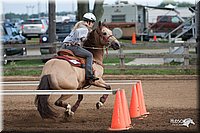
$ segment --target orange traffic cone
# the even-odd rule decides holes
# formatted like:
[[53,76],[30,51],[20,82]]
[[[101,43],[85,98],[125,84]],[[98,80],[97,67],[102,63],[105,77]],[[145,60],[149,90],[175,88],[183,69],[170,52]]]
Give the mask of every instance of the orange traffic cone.
[[135,31],[132,35],[132,44],[136,44],[136,36]]
[[156,35],[154,35],[153,39],[156,43],[157,39]]
[[120,93],[122,104],[123,111],[124,115],[125,123],[127,128],[131,128],[131,121],[129,112],[128,107],[128,105],[125,93],[124,89],[122,89],[121,88]]
[[146,106],[145,105],[143,91],[141,81],[138,81],[136,85],[136,89],[137,91],[139,104],[140,114],[143,115],[147,115],[150,113],[146,111]]
[[136,118],[140,116],[140,113],[138,100],[138,96],[136,88],[136,85],[133,85],[132,89],[132,93],[130,105],[129,112],[130,110],[130,118]]
[[112,120],[111,127],[107,130],[116,131],[127,130],[128,128],[126,126],[124,118],[123,110],[121,100],[120,91],[117,91],[115,99],[114,107],[113,111]]

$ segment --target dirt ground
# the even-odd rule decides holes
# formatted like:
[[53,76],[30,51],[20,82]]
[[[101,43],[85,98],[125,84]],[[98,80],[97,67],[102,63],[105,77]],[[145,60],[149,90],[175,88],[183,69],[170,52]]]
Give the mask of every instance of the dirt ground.
[[[198,103],[198,99],[197,80],[142,80],[142,85],[146,107],[148,112],[150,112],[150,115],[142,120],[138,119],[132,119],[132,126],[134,127],[125,132],[158,132],[162,131],[189,132],[194,132],[198,130],[199,123],[198,122],[198,109],[197,107]],[[28,96],[4,96],[3,101],[3,131],[6,132],[71,132],[107,132],[111,124],[115,95],[109,95],[109,97],[104,105],[101,109],[97,110],[95,106],[96,103],[99,99],[100,95],[84,95],[84,99],[76,112],[73,118],[69,121],[63,121],[62,116],[55,121],[51,120],[42,120],[34,104],[34,96]],[[195,123],[195,125],[191,125],[188,127],[177,125],[173,125],[169,120],[176,119],[184,119],[187,118],[191,118]],[[131,98],[131,91],[132,85],[128,84],[129,85],[111,85],[113,89],[120,88],[125,90],[128,103],[129,105]],[[36,89],[36,86],[26,86],[22,87],[18,86],[19,87],[4,87],[4,89]],[[73,95],[68,101],[70,104],[74,104],[77,98],[77,95]],[[59,96],[55,95],[50,97],[50,102],[52,105]],[[56,107],[57,111],[62,115],[64,110],[62,108]],[[98,88],[92,87],[89,89],[96,89]]]

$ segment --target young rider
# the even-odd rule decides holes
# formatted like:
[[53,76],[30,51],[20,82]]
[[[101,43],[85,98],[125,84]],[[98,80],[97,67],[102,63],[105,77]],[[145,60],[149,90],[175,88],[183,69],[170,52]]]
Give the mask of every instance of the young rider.
[[83,20],[76,23],[70,34],[64,39],[64,43],[62,46],[63,49],[68,49],[72,51],[76,56],[79,56],[86,59],[86,64],[85,68],[86,74],[85,76],[87,81],[90,83],[95,82],[93,81],[100,79],[96,77],[95,77],[92,70],[93,57],[92,53],[82,47],[83,42],[87,39],[87,37],[88,33],[92,31],[92,28],[96,19],[95,15],[91,13],[85,13],[83,16]]

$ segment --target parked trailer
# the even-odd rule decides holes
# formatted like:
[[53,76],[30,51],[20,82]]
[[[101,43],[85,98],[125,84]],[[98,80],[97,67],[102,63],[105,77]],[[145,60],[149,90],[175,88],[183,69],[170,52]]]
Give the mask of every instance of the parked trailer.
[[[134,32],[136,35],[137,39],[142,39],[147,41],[151,38],[153,39],[155,35],[159,38],[167,38],[168,36],[173,37],[175,37],[179,35],[183,38],[187,37],[186,39],[190,38],[193,35],[187,36],[191,32],[187,32],[192,28],[191,25],[189,30],[188,28],[185,32],[183,28],[184,28],[186,24],[184,19],[180,16],[178,11],[175,9],[169,8],[165,8],[146,6],[134,4],[130,4],[118,3],[119,4],[111,5],[105,5],[103,6],[104,10],[104,13],[101,20],[112,30],[116,28],[122,33],[122,38],[129,39],[131,39]],[[156,10],[169,12],[172,11],[172,13],[168,14],[157,15],[156,22],[150,22],[149,19],[150,14],[149,9],[156,9]],[[173,30],[178,29],[175,31]]]
[[125,38],[131,38],[133,33],[135,33],[138,35],[142,33],[144,31],[148,21],[146,16],[147,14],[144,6],[140,5],[136,5],[119,3],[120,4],[112,5],[105,5],[103,6],[104,10],[104,13],[101,20],[107,25],[110,29],[119,28],[121,29],[123,34],[122,37]]

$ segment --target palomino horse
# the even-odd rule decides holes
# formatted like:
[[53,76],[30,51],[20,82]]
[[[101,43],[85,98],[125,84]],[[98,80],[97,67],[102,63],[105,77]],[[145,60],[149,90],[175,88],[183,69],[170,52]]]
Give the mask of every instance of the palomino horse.
[[[64,90],[76,90],[74,89],[80,90],[84,88],[86,82],[85,81],[85,69],[77,67],[71,66],[71,64],[66,61],[57,59],[52,59],[45,63],[45,64],[42,71],[40,83],[38,87],[38,90],[47,90],[51,89]],[[93,68],[95,71],[95,76],[99,78],[99,80],[96,80],[92,85],[105,88],[107,90],[111,90],[111,89],[110,85],[106,84],[104,80],[102,78],[104,69],[103,66],[103,59],[104,51],[105,47],[111,47],[115,50],[119,49],[120,47],[119,41],[112,35],[112,31],[107,28],[99,22],[99,23],[98,27],[91,32],[88,36],[88,38],[84,44],[83,47],[88,50],[93,54],[94,61]],[[48,101],[49,95],[37,95],[35,101],[35,103],[40,114],[42,118],[53,118],[57,117],[57,114],[49,104]],[[79,105],[83,98],[83,94],[79,94],[78,99],[72,108],[71,105],[63,102],[73,95],[61,95],[61,96],[55,103],[56,106],[63,107],[66,109],[65,114],[66,117],[72,116],[77,109]],[[101,97],[100,96],[100,100],[96,105],[97,109],[98,109],[103,105],[109,95],[105,94]]]

